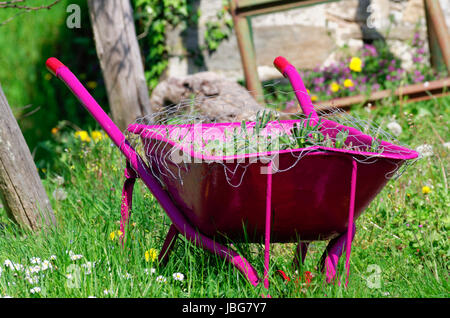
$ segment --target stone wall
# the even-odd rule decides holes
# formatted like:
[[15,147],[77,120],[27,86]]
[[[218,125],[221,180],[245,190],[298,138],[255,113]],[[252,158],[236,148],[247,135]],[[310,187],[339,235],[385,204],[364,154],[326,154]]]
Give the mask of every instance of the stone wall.
[[[309,69],[330,63],[338,58],[339,48],[346,44],[352,52],[357,52],[367,40],[384,39],[394,54],[402,59],[403,67],[407,69],[413,65],[407,42],[412,39],[417,28],[422,36],[426,39],[426,25],[424,13],[423,0],[343,0],[333,2],[254,17],[252,23],[254,42],[260,79],[265,80],[279,77],[279,73],[272,66],[273,59],[279,55],[286,56],[296,67]],[[205,23],[216,18],[216,12],[222,7],[222,0],[202,0],[197,3],[201,13],[199,18],[198,27],[189,29],[182,37],[179,30],[168,30],[169,45],[172,55],[167,75],[172,76],[180,76],[206,70],[212,71],[236,80],[243,78],[242,66],[236,38],[233,32],[228,40],[223,41],[217,50],[210,55],[203,51],[205,65],[197,66],[187,52],[198,49],[204,42]],[[450,0],[440,0],[446,18],[450,23]]]

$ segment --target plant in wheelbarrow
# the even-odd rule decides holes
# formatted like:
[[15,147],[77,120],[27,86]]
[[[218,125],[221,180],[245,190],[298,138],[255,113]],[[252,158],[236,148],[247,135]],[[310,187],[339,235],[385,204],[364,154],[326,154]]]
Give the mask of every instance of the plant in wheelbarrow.
[[[185,119],[172,124],[156,120],[160,115],[140,120],[128,126],[127,133],[130,140],[120,131],[68,68],[53,57],[47,61],[48,69],[65,83],[97,121],[126,158],[125,181],[122,195],[121,218],[121,232],[126,234],[132,202],[132,194],[136,179],[140,179],[154,196],[172,223],[160,252],[159,261],[164,264],[169,258],[177,237],[182,236],[188,241],[224,259],[237,268],[253,286],[261,284],[269,290],[270,264],[270,243],[298,243],[296,259],[303,263],[310,243],[317,240],[329,241],[322,258],[321,267],[328,283],[335,280],[339,259],[345,249],[346,286],[348,281],[351,246],[356,229],[355,221],[391,178],[409,161],[419,156],[417,152],[365,133],[352,125],[354,121],[341,114],[318,114],[296,69],[282,56],[273,61],[278,70],[289,79],[303,112],[297,119],[281,120],[269,112],[259,113],[255,121],[226,123],[203,122],[197,114],[188,114]],[[241,243],[264,242],[264,268],[262,276],[229,242]]]

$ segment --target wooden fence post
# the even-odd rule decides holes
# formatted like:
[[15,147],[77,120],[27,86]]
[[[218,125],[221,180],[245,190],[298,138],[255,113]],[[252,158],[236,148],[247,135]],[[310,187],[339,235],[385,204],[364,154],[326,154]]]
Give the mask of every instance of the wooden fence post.
[[95,39],[97,54],[99,58],[107,90],[109,103],[113,118],[118,127],[123,130],[137,119],[150,113],[149,93],[144,74],[144,68],[136,35],[132,8],[129,0],[88,0],[89,12]]
[[39,230],[43,225],[50,226],[55,225],[55,218],[47,195],[41,181],[29,149],[0,85],[0,196],[8,216],[17,223],[32,230]]

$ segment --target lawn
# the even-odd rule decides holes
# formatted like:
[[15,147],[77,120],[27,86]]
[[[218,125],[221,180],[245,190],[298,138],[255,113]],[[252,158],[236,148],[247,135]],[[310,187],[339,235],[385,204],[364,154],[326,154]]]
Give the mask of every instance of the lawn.
[[[125,160],[107,137],[102,138],[95,132],[99,128],[92,125],[89,137],[78,134],[66,123],[62,123],[53,131],[52,138],[45,144],[55,159],[40,168],[58,223],[57,228],[35,234],[24,232],[6,218],[4,211],[0,210],[0,295],[16,297],[259,297],[264,291],[262,285],[253,288],[235,268],[213,255],[195,247],[182,239],[177,242],[173,256],[164,268],[153,259],[160,248],[171,223],[149,191],[138,181],[134,194],[134,204],[125,248],[118,241],[121,193]],[[448,242],[449,204],[448,183],[450,96],[414,103],[389,99],[371,110],[361,106],[354,107],[350,114],[374,122],[389,132],[387,125],[394,120],[403,128],[397,140],[413,149],[424,144],[432,145],[432,151],[409,167],[396,181],[392,179],[356,222],[357,230],[352,250],[349,286],[326,284],[324,275],[318,271],[317,264],[327,242],[314,242],[298,275],[309,270],[313,276],[308,286],[293,281],[286,283],[273,273],[279,268],[292,277],[295,273],[291,265],[294,249],[294,244],[272,244],[270,294],[274,297],[449,297],[448,275],[450,250]],[[236,244],[238,248],[256,268],[259,272],[263,273],[263,244]],[[343,257],[340,263],[340,279],[345,280]]]

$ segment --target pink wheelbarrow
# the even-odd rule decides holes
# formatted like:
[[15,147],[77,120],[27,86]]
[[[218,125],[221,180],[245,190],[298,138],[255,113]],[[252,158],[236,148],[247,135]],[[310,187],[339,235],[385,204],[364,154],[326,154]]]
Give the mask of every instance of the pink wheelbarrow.
[[[225,135],[228,128],[239,127],[241,123],[204,124],[199,127],[192,125],[155,125],[133,124],[127,128],[130,133],[139,135],[145,150],[145,161],[69,69],[55,58],[49,58],[46,64],[48,69],[65,83],[101,126],[127,159],[121,211],[121,230],[126,231],[132,200],[132,192],[136,178],[140,178],[158,201],[172,222],[159,256],[160,262],[165,263],[179,235],[183,236],[192,243],[229,261],[255,286],[262,282],[268,289],[270,242],[297,242],[296,262],[301,262],[305,259],[309,242],[316,240],[330,240],[321,260],[322,269],[325,273],[327,282],[331,282],[336,276],[338,261],[345,249],[346,255],[345,267],[348,281],[351,245],[355,232],[354,222],[390,179],[386,176],[393,174],[408,160],[419,157],[417,152],[385,141],[378,141],[384,150],[377,154],[366,151],[316,146],[291,150],[281,150],[262,153],[250,153],[227,156],[206,155],[185,144],[179,144],[160,131],[184,130],[186,139],[194,142],[197,135],[205,136],[214,124],[214,135]],[[274,62],[279,71],[289,79],[304,114],[315,124],[319,119],[296,68],[279,56]],[[260,277],[254,267],[227,242],[261,242],[265,244],[264,276]],[[356,129],[326,119],[320,121],[320,130],[333,137],[343,129],[349,132],[348,143],[369,147],[375,139]],[[182,169],[175,159],[166,160],[175,150],[184,153]],[[291,128],[301,120],[283,120],[272,124],[284,128]],[[243,161],[247,162],[244,176],[234,173],[230,178],[226,171],[239,171]],[[370,164],[366,162],[367,156],[371,158]]]

